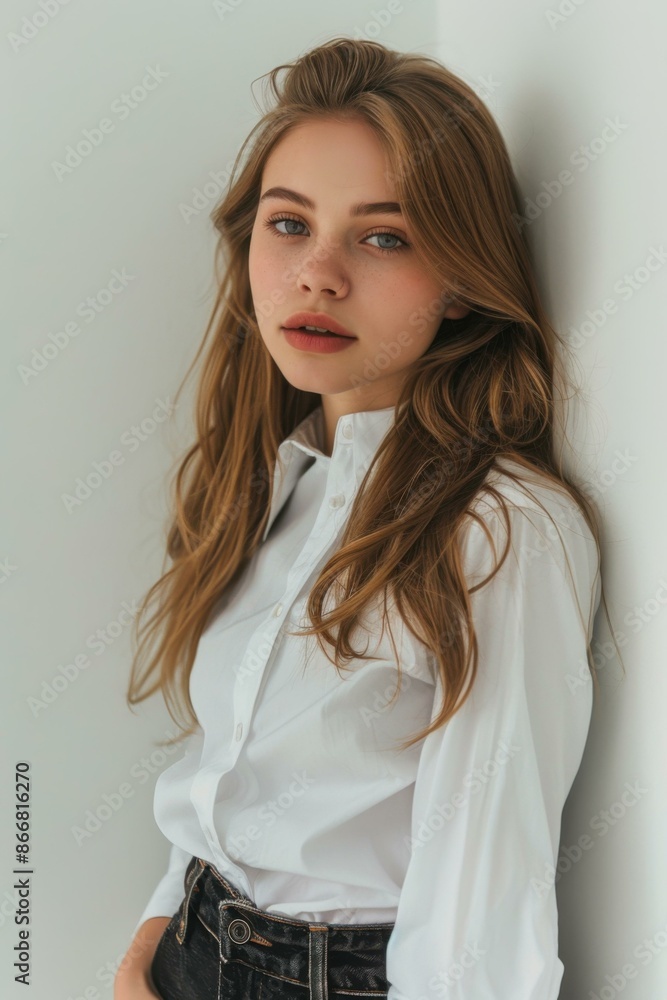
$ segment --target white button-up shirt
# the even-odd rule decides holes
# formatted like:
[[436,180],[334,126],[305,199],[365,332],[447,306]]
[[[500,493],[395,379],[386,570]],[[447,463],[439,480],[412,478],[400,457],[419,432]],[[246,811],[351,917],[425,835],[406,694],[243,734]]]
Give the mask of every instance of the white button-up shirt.
[[[337,548],[354,496],[379,444],[394,421],[394,407],[345,415],[338,419],[331,457],[323,454],[323,414],[318,406],[279,447],[286,473],[276,467],[270,515],[262,544],[231,591],[217,605],[199,642],[189,690],[199,723],[182,756],[157,777],[154,800],[155,821],[172,845],[168,869],[155,889],[134,931],[150,916],[172,916],[182,900],[184,871],[193,854],[205,859],[266,911],[319,922],[395,922],[386,953],[390,1000],[557,1000],[564,966],[559,958],[555,887],[562,808],[580,764],[590,724],[593,694],[585,650],[601,595],[595,542],[575,503],[537,477],[529,485],[556,520],[563,543],[540,506],[501,471],[489,474],[511,505],[512,550],[492,582],[470,596],[479,646],[479,668],[473,691],[457,714],[444,726],[403,752],[392,746],[431,722],[443,693],[434,658],[395,613],[391,625],[403,673],[400,695],[390,704],[397,684],[397,665],[388,630],[379,628],[380,602],[364,619],[367,632],[353,634],[353,644],[373,658],[353,661],[340,677],[312,638],[291,637],[283,630],[300,625],[308,594],[323,564]],[[483,529],[471,519],[462,554],[469,586],[484,577],[495,563]],[[505,538],[497,506],[481,507],[500,556]],[[565,551],[575,580],[569,581]]]

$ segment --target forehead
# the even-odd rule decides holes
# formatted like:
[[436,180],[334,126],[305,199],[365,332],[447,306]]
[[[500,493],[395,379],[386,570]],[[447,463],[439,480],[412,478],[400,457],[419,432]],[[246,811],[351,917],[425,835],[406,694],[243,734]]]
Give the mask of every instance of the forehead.
[[380,139],[369,125],[357,119],[347,122],[324,119],[305,122],[293,128],[274,146],[265,164],[262,177],[262,192],[271,187],[280,185],[303,192],[319,205],[318,196],[335,195],[337,201],[357,201],[366,196],[375,201],[395,199],[395,191],[390,179],[390,165]]

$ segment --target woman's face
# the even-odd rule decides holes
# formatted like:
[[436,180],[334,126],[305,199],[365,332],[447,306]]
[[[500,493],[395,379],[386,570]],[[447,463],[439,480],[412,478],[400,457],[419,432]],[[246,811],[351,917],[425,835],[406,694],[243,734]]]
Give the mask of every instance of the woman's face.
[[[451,296],[422,269],[411,246],[412,234],[403,216],[386,205],[355,212],[361,204],[396,202],[382,145],[365,122],[336,123],[322,120],[306,123],[292,130],[275,146],[264,168],[260,200],[251,236],[249,255],[250,288],[261,337],[283,375],[295,388],[335,398],[335,411],[343,413],[395,405],[407,368],[427,351],[443,318],[458,319],[469,310],[454,303]],[[309,338],[284,332],[292,315],[304,311],[325,313],[356,338],[317,338],[318,350]],[[327,326],[326,322],[311,321],[308,325]],[[329,345],[343,349],[325,350]]]

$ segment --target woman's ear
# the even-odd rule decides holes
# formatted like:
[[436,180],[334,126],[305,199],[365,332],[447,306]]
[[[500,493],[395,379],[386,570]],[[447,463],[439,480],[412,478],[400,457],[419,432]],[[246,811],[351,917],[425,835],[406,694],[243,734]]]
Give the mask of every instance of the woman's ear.
[[454,302],[448,306],[444,313],[443,318],[452,319],[459,319],[463,318],[469,314],[471,308],[462,304]]

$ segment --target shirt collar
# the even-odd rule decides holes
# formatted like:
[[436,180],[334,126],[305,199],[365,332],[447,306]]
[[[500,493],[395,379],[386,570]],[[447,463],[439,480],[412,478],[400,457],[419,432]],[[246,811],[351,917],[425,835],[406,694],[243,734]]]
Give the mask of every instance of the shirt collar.
[[275,467],[273,489],[269,518],[261,541],[265,540],[276,517],[294,488],[304,468],[312,463],[312,459],[328,464],[336,462],[344,449],[351,449],[357,483],[362,479],[382,440],[395,421],[395,406],[374,410],[361,411],[341,416],[337,421],[331,457],[324,454],[324,422],[323,409],[320,403],[281,443],[277,452],[286,466],[283,473],[278,460]]

